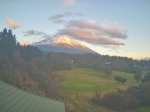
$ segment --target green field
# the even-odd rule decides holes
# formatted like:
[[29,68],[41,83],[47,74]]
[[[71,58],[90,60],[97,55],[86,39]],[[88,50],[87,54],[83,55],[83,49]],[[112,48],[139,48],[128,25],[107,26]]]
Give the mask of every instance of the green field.
[[[62,75],[61,86],[62,90],[68,92],[68,91],[85,92],[93,91],[98,90],[102,92],[113,90],[120,88],[124,88],[130,85],[135,85],[136,83],[136,82],[133,77],[133,74],[129,73],[120,72],[116,71],[114,71],[112,75],[108,77],[102,72],[94,70],[95,69],[83,68],[78,68],[76,69],[64,71],[58,73]],[[120,84],[114,80],[115,75],[120,76],[127,78],[127,82],[123,85]]]
[[[70,70],[56,72],[61,76],[60,85],[61,91],[67,100],[68,101],[75,105],[76,104],[78,104],[79,112],[85,111],[87,111],[82,108],[90,108],[87,110],[93,111],[90,109],[95,109],[94,111],[110,112],[113,111],[104,107],[100,107],[89,103],[88,100],[94,95],[95,91],[98,91],[102,94],[100,95],[106,94],[106,93],[115,91],[120,88],[121,89],[125,89],[129,86],[135,85],[139,84],[134,80],[134,77],[132,73],[128,73],[116,71],[113,71],[113,73],[111,76],[107,77],[103,72],[88,68],[78,68]],[[121,76],[127,78],[127,82],[124,85],[117,82],[114,79],[115,76]],[[139,109],[136,111],[139,112]]]

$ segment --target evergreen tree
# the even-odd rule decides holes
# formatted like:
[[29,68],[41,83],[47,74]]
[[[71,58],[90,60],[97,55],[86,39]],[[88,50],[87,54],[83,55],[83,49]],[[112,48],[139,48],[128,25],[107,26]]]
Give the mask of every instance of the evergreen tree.
[[118,82],[122,84],[124,84],[127,80],[127,79],[119,76],[115,76],[115,78],[114,79]]
[[8,56],[12,55],[13,52],[16,47],[16,39],[15,35],[13,35],[11,30],[7,30],[6,27],[0,34],[0,50],[3,54],[10,55]]

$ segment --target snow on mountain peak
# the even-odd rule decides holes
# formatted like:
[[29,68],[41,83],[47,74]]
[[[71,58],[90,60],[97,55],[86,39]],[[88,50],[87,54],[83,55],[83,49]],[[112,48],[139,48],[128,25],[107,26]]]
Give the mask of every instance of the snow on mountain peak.
[[67,35],[62,35],[60,36],[55,37],[53,43],[58,44],[66,44],[74,46],[74,45],[78,45],[81,44],[69,36]]
[[66,46],[82,46],[82,47],[84,46],[71,37],[67,35],[60,35],[62,36],[58,36],[46,39],[36,43],[33,45],[42,45],[46,44],[47,45],[53,45],[54,46],[58,45],[63,46],[61,45]]
[[96,52],[87,47],[83,45],[79,42],[73,38],[67,35],[60,35],[62,36],[57,36],[50,38],[48,38],[42,41],[38,42],[32,45],[36,46],[44,51],[62,52],[77,53],[94,53]]

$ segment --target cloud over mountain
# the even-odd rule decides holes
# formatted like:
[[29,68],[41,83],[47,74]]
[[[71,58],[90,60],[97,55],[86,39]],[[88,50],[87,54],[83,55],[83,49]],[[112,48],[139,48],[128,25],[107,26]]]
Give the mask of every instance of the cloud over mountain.
[[12,29],[15,29],[21,26],[21,24],[13,21],[12,19],[8,18],[6,20],[7,25]]
[[128,37],[126,32],[121,25],[114,23],[99,23],[93,20],[87,19],[75,19],[77,20],[73,20],[69,21],[63,29],[59,29],[56,35],[69,35],[74,38],[79,40],[87,42],[92,44],[101,45],[124,45],[124,43],[120,40],[125,39]]

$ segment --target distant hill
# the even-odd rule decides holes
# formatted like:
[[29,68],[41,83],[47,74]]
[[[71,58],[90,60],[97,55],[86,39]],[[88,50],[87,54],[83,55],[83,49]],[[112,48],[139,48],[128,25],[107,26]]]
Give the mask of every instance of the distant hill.
[[54,52],[62,52],[69,53],[78,54],[76,53],[80,54],[91,53],[96,53],[96,52],[85,46],[81,44],[74,39],[68,36],[62,36],[58,37],[55,37],[46,39],[41,41],[34,44],[32,45],[38,47],[39,49],[43,51]]

